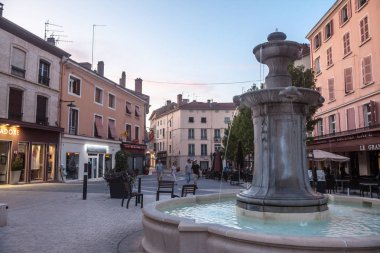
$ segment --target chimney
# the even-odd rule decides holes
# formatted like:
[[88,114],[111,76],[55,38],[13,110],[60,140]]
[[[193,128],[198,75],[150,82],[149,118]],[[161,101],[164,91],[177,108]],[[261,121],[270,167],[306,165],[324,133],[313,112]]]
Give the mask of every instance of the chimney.
[[166,103],[166,105],[170,105],[171,104],[171,100],[167,100]]
[[178,106],[182,104],[182,94],[178,94],[177,97],[177,104]]
[[55,39],[52,35],[51,37],[47,38],[47,43],[51,44],[51,45],[55,46]]
[[0,17],[4,16],[3,15],[3,3],[0,3]]
[[99,61],[97,65],[97,73],[102,76],[104,76],[104,63],[103,61]]
[[120,77],[119,82],[120,86],[124,87],[125,89],[126,87],[126,74],[124,70],[122,73],[121,79]]
[[79,65],[87,69],[91,70],[91,63],[87,62],[81,62],[83,63],[79,63]]
[[135,92],[140,93],[142,93],[142,81],[144,81],[140,78],[136,78],[138,79],[135,79]]
[[207,103],[210,104],[211,102],[210,98],[208,101],[207,99]]

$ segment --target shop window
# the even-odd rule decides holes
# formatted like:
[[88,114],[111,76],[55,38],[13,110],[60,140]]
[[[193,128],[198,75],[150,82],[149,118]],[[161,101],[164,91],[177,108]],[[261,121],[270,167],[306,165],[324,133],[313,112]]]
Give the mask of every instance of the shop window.
[[102,118],[101,116],[95,115],[94,120],[94,136],[97,137],[101,137],[99,138],[103,137],[104,131],[103,127]]
[[353,91],[353,83],[352,72],[352,68],[348,68],[344,69],[344,76],[345,88],[345,92],[348,93]]
[[73,135],[77,135],[78,133],[78,114],[79,114],[78,110],[74,108],[70,108],[69,117],[69,134]]
[[207,148],[207,144],[201,144],[201,156],[207,156],[208,154]]
[[363,85],[365,85],[371,83],[373,81],[372,78],[372,69],[371,56],[367,56],[369,57],[364,57],[362,61],[362,71]]
[[47,179],[49,180],[53,180],[55,179],[56,171],[56,145],[49,145],[48,155],[47,174]]
[[366,42],[369,38],[369,29],[368,20],[368,16],[364,17],[361,21],[360,19],[360,29],[361,41],[362,43]]
[[189,128],[188,131],[188,139],[194,139],[194,129],[193,128]]
[[66,175],[66,179],[78,179],[79,163],[79,153],[66,153],[66,169],[65,167]]
[[188,144],[188,155],[190,156],[194,156],[195,154],[195,144]]
[[351,52],[350,43],[350,34],[348,31],[345,35],[344,33],[343,39],[343,43],[344,55],[345,56]]
[[39,66],[39,70],[38,83],[48,86],[49,86],[50,76],[50,63],[46,61],[42,60],[40,60]]
[[81,96],[81,80],[75,77],[70,75],[69,80],[69,88],[68,93],[71,95]]
[[31,172],[30,170],[31,176],[31,181],[41,180],[45,179],[44,178],[45,152],[45,145],[41,144],[32,144],[32,148],[31,165]]
[[114,119],[108,119],[108,138],[111,139],[117,139],[116,124]]
[[105,157],[105,171],[109,171],[112,170],[112,154],[106,154]]
[[329,101],[331,101],[335,100],[334,89],[334,79],[332,78],[330,79],[328,79],[328,83],[329,97]]
[[47,108],[48,98],[47,98],[43,96],[37,95],[37,99],[36,118],[36,122],[37,124],[48,125]]
[[25,78],[25,74],[26,70],[25,71],[26,56],[26,52],[16,47],[13,47],[12,53],[11,66],[11,74],[20,77]]
[[8,111],[8,119],[12,120],[21,121],[22,121],[22,117],[23,113],[22,112],[23,92],[22,90],[10,87],[9,92]]
[[103,90],[101,88],[97,87],[95,87],[95,102],[102,105],[103,103]]

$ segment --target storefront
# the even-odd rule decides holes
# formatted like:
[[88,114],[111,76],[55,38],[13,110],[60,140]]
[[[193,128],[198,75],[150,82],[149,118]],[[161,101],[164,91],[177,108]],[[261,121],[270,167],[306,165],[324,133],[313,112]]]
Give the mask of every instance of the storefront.
[[[7,120],[0,121],[0,184],[19,183],[28,183],[54,181],[58,179],[57,169],[59,136],[63,129],[56,127],[41,125],[25,122],[14,122]],[[22,162],[21,171],[12,171],[12,163],[17,158]]]
[[63,174],[65,180],[70,180],[83,179],[84,171],[84,163],[88,164],[88,179],[102,178],[105,172],[113,168],[115,154],[120,148],[120,141],[105,140],[64,134],[62,138],[61,153],[61,166],[64,172]]
[[318,137],[312,142],[308,143],[307,147],[309,150],[318,149],[339,154],[350,158],[349,167],[350,175],[354,177],[361,176],[376,176],[380,167],[380,128],[376,127],[366,130],[368,131],[352,132],[348,132],[336,133],[334,136]]
[[138,174],[142,174],[144,173],[144,169],[147,163],[146,161],[146,157],[145,153],[146,149],[146,145],[140,144],[135,144],[123,142],[120,147],[128,153],[128,169],[130,170],[137,171]]

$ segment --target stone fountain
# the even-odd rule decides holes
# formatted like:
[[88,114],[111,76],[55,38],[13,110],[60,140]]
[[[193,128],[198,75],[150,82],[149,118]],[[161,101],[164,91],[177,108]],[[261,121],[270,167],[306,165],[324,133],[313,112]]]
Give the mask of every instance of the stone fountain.
[[297,88],[292,85],[291,77],[288,71],[288,65],[299,57],[300,44],[292,41],[286,41],[286,35],[281,32],[273,32],[268,37],[268,42],[256,46],[252,51],[258,61],[267,65],[269,69],[269,73],[265,80],[264,89],[250,92],[234,97],[234,102],[238,105],[251,107],[254,129],[255,161],[253,180],[251,188],[237,195],[237,205],[241,212],[249,215],[279,218],[283,215],[286,219],[294,213],[297,218],[302,214],[311,218],[318,218],[322,212],[328,210],[327,203],[327,197],[313,191],[310,186],[307,172],[306,137],[306,116],[310,106],[317,107],[323,103],[324,99],[317,91],[304,88]]

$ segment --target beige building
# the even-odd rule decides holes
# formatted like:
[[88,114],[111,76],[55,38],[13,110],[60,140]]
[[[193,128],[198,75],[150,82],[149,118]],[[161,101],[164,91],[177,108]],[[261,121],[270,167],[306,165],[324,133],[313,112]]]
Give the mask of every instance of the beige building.
[[379,69],[380,63],[380,0],[338,0],[333,5],[312,29],[307,36],[311,44],[311,60],[316,78],[316,86],[326,100],[324,104],[317,112],[315,116],[320,119],[315,127],[314,136],[314,141],[309,143],[309,148],[335,152],[351,157],[349,168],[351,176],[368,175],[376,175],[380,165],[380,127],[378,123],[380,94],[380,73]]
[[89,178],[98,178],[103,176],[105,171],[114,167],[115,153],[122,148],[129,152],[128,164],[130,169],[142,171],[145,164],[145,120],[149,107],[149,96],[142,94],[142,80],[138,78],[135,82],[135,91],[125,87],[125,73],[123,72],[119,85],[104,77],[104,63],[99,61],[96,72],[92,70],[90,63],[78,63],[72,60],[68,60],[63,64],[62,83],[60,125],[64,130],[61,142],[61,164],[65,169],[67,179],[83,179],[84,164],[88,162],[89,168],[88,174]]
[[217,103],[210,100],[204,103],[195,101],[189,103],[187,99],[182,99],[182,95],[177,95],[177,104],[168,100],[166,105],[154,111],[150,118],[150,124],[151,130],[154,135],[152,142],[152,147],[155,152],[156,159],[160,159],[168,169],[175,160],[182,170],[183,170],[188,158],[196,160],[203,170],[212,166],[212,154],[222,146],[222,139],[224,135],[224,131],[228,126],[232,119],[236,106],[232,103]]

